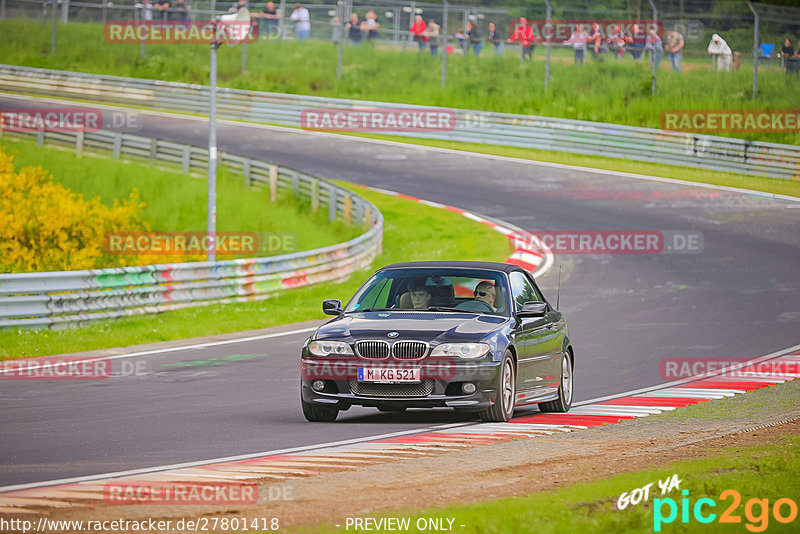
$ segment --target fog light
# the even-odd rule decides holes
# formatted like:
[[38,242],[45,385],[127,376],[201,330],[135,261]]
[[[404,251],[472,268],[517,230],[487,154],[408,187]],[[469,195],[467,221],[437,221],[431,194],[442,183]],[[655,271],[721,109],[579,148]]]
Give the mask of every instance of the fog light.
[[319,392],[324,390],[325,386],[325,381],[321,380],[316,380],[312,382],[312,389]]
[[471,394],[475,393],[476,389],[476,385],[470,382],[464,382],[462,386],[462,391],[466,394]]

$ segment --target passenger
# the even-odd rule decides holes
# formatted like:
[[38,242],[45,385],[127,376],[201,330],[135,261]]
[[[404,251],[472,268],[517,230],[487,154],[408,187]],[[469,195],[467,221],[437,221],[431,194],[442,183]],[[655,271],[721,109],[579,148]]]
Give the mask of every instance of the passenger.
[[488,281],[481,281],[476,287],[474,291],[475,299],[485,303],[491,307],[492,311],[496,311],[494,304],[496,296],[496,289],[492,283]]
[[426,309],[430,306],[431,294],[427,288],[425,283],[427,278],[419,278],[411,281],[408,286],[408,290],[410,294],[412,305],[414,309]]

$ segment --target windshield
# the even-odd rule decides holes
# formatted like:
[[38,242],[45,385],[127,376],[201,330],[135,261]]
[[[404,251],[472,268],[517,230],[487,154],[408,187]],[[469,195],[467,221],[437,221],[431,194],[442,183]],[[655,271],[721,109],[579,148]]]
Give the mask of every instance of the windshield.
[[382,310],[417,310],[454,311],[508,316],[507,297],[508,293],[506,279],[502,272],[486,270],[447,268],[426,269],[420,268],[387,270],[376,274],[360,289],[347,305],[345,312],[352,312]]

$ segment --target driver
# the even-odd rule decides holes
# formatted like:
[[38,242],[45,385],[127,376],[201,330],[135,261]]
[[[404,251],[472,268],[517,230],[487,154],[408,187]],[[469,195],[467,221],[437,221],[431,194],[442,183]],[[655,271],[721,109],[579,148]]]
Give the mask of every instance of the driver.
[[476,285],[474,292],[475,299],[485,303],[494,311],[496,311],[494,304],[496,296],[496,290],[493,284],[487,281],[482,281]]
[[431,294],[426,286],[426,278],[419,278],[411,281],[408,286],[408,290],[410,294],[412,305],[414,309],[426,309],[429,307],[431,299]]

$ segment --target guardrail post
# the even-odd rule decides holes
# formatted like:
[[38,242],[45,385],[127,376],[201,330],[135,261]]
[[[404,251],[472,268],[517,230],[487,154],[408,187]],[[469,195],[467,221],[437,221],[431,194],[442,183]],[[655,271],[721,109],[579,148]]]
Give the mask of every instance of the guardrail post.
[[330,187],[329,192],[329,212],[328,214],[330,222],[334,222],[336,218],[337,208],[337,193],[335,188]]
[[112,152],[112,156],[115,160],[120,158],[122,139],[122,134],[118,133],[115,133],[113,141]]
[[245,159],[243,163],[243,174],[244,182],[245,186],[251,186],[252,182],[251,181],[251,159]]
[[0,18],[5,19],[6,17],[6,0],[2,0],[0,3]]
[[76,133],[76,157],[81,158],[83,153],[84,139],[85,133],[83,128],[81,126]]
[[347,194],[344,199],[344,207],[343,220],[346,225],[349,225],[351,221],[352,203],[351,195]]
[[319,183],[317,179],[312,179],[311,184],[311,206],[312,212],[318,211],[319,207]]
[[294,197],[297,198],[299,197],[299,178],[297,174],[292,175],[292,188]]
[[182,154],[182,166],[184,174],[189,174],[191,170],[191,147],[187,145],[188,146],[184,146]]
[[371,209],[368,205],[365,209],[364,213],[363,222],[363,228],[368,229],[371,223]]
[[278,173],[278,169],[277,165],[271,165],[270,168],[269,184],[270,190],[270,202],[276,202],[277,198]]
[[157,141],[155,138],[151,138],[153,139],[150,139],[150,151],[149,160],[151,165],[154,165],[156,157],[157,151]]
[[45,134],[44,130],[40,128],[37,132],[37,146],[43,146],[45,141]]

